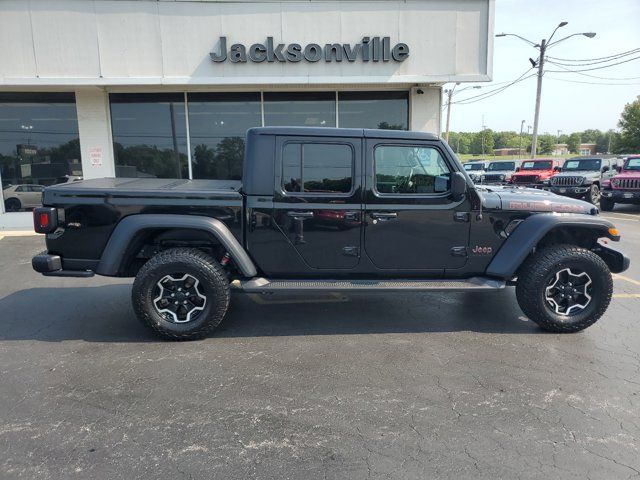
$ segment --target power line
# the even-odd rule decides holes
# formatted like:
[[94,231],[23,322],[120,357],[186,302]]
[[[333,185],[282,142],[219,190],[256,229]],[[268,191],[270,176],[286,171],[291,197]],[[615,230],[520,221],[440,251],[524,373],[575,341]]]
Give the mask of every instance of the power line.
[[532,69],[530,68],[517,78],[506,85],[497,89],[492,90],[479,95],[469,97],[453,103],[463,105],[473,103],[489,98],[502,92],[513,85],[532,77],[535,76],[535,73],[525,77],[525,75]]
[[547,70],[548,72],[565,73],[575,73],[579,75],[597,79],[604,80],[622,80],[620,81],[629,80],[633,80],[640,79],[640,77],[605,77],[589,74],[584,73],[578,70],[572,70],[556,63],[550,61],[548,62],[561,68],[565,71],[564,72],[552,70]]
[[[640,59],[640,55],[623,61],[598,67],[594,67],[586,69],[574,70],[564,69],[570,72],[580,72],[597,70],[607,68]],[[548,72],[565,73],[561,70],[545,70]],[[563,68],[563,66],[555,63],[549,59],[549,63]]]
[[629,54],[636,53],[634,52],[640,51],[640,48],[636,48],[634,49],[607,56],[601,57],[582,59],[569,59],[557,57],[549,56],[546,58],[563,61],[570,62],[585,62],[603,60],[610,59],[613,57],[623,56]]

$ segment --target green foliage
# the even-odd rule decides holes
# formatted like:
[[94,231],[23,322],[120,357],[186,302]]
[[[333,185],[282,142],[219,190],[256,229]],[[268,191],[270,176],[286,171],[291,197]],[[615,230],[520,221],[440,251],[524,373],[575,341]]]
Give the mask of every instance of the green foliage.
[[556,144],[556,137],[550,134],[544,134],[538,136],[538,146],[537,151],[541,154],[551,154]]
[[470,149],[470,153],[478,154],[491,155],[493,154],[494,144],[494,140],[493,133],[491,129],[485,129],[475,134],[472,139]]
[[621,115],[618,125],[621,129],[621,133],[619,141],[616,146],[616,151],[620,153],[633,153],[640,152],[640,95],[633,102],[626,104]]
[[567,143],[567,147],[570,153],[578,153],[581,141],[581,134],[576,132],[577,133],[572,133],[569,137]]

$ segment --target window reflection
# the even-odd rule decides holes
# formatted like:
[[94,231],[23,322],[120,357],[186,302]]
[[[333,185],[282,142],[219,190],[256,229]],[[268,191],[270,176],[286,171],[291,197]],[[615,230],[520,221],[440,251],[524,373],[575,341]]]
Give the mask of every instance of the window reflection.
[[6,211],[19,211],[29,209],[40,205],[42,192],[44,186],[82,179],[82,170],[75,99],[74,93],[0,93],[0,176],[2,180],[3,198]]
[[339,112],[339,123],[341,128],[362,128],[408,130],[408,92],[403,91],[399,92],[338,92]]
[[376,189],[379,193],[388,194],[431,194],[449,191],[450,171],[445,161],[436,149],[428,147],[398,146],[379,146],[374,150]]
[[287,143],[283,151],[283,187],[285,191],[292,192],[319,193],[349,193],[352,188],[353,164],[353,152],[350,146],[337,144],[307,143]]
[[242,178],[242,172],[246,129],[261,126],[260,93],[189,93],[188,97],[189,127],[192,160],[193,178],[220,179],[231,179],[238,180]]
[[270,92],[264,94],[264,104],[265,126],[298,126],[321,127],[336,127],[336,109],[335,92]]
[[188,178],[185,105],[184,107],[184,94],[110,94],[113,142],[117,177]]

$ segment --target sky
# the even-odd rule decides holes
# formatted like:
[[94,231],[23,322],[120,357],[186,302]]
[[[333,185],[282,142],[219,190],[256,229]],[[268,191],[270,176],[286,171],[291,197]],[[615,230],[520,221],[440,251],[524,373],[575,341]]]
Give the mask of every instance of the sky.
[[[640,0],[609,0],[605,2],[592,0],[496,0],[495,13],[495,33],[515,33],[537,43],[548,36],[561,21],[570,22],[555,33],[554,41],[574,33],[597,32],[594,38],[575,36],[549,49],[548,55],[565,59],[589,59],[611,55],[640,47]],[[593,128],[604,130],[616,127],[625,104],[634,100],[640,93],[640,58],[622,65],[582,73],[604,77],[615,78],[638,77],[634,79],[622,80],[600,79],[574,73],[545,73],[543,80],[539,132],[557,134],[557,130],[567,133]],[[496,88],[491,83],[461,84],[455,88],[460,91],[454,95],[451,114],[451,131],[479,131],[483,124],[496,131],[510,130],[519,132],[521,121],[525,120],[524,130],[533,125],[536,87],[536,77],[532,76],[487,99],[464,105],[454,103]],[[516,79],[530,67],[529,57],[536,59],[538,54],[536,49],[515,37],[494,38],[493,83],[506,82]],[[574,82],[618,83],[618,85],[598,85]],[[482,85],[480,89],[461,90],[473,85]],[[547,70],[561,70],[557,67],[547,64]],[[638,52],[618,61],[640,56]],[[443,129],[446,121],[446,108],[442,117]],[[582,69],[601,65],[576,67]],[[444,88],[449,88],[454,84],[447,84]]]

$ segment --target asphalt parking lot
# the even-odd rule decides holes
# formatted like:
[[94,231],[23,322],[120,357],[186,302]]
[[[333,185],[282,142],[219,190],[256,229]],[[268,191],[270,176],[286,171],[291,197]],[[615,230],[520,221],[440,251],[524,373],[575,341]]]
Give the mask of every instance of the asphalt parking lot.
[[45,278],[31,271],[30,258],[44,248],[42,238],[6,236],[0,239],[0,372],[0,478],[68,478],[121,479],[144,478],[296,479],[335,478],[533,478],[624,479],[640,476],[640,208],[623,206],[608,214],[622,232],[621,248],[633,259],[631,269],[615,279],[615,297],[606,315],[594,327],[575,335],[547,334],[521,315],[512,289],[492,294],[372,294],[265,297],[235,293],[223,330],[202,342],[178,343],[157,342],[136,320],[129,302],[129,280]]

